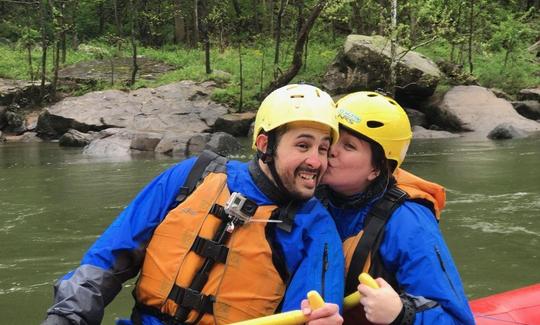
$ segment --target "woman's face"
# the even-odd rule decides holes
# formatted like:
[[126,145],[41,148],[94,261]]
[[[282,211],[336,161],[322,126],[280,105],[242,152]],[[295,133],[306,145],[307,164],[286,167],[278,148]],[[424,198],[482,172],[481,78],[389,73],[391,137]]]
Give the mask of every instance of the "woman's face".
[[372,164],[372,153],[369,143],[356,137],[346,130],[341,129],[339,141],[331,147],[329,155],[327,170],[322,179],[322,183],[328,185],[336,192],[346,195],[352,195],[358,193],[363,192],[367,187],[379,174],[379,170],[375,169]]

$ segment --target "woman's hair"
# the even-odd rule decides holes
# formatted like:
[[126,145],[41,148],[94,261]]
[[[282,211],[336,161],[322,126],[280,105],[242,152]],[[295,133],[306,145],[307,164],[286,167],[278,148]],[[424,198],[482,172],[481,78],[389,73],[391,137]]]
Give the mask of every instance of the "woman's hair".
[[393,160],[387,159],[382,146],[370,138],[369,138],[364,135],[342,126],[340,127],[360,140],[366,141],[371,149],[371,165],[380,172],[378,177],[377,175],[377,179],[388,179],[392,174],[396,168],[397,162]]

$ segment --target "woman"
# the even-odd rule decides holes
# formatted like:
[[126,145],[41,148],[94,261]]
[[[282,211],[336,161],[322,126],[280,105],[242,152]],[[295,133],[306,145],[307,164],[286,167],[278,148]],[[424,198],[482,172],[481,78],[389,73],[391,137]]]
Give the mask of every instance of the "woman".
[[[445,200],[444,189],[436,184],[425,181],[398,168],[405,157],[412,136],[410,124],[404,110],[393,100],[375,92],[356,92],[345,97],[337,102],[340,125],[340,139],[330,150],[328,169],[322,181],[325,185],[321,187],[318,196],[326,204],[334,219],[343,242],[347,266],[346,289],[348,294],[358,290],[362,296],[360,305],[344,313],[345,324],[362,324],[366,323],[391,324],[475,324],[458,273],[438,226],[438,217]],[[379,284],[380,289],[372,289],[364,285],[358,285],[357,275],[363,271],[369,272]]]

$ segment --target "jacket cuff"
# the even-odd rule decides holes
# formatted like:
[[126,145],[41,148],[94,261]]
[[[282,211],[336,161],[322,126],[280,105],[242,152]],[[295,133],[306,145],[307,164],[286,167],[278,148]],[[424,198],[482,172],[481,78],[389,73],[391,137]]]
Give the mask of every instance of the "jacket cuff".
[[398,316],[390,325],[410,325],[414,324],[415,319],[416,315],[416,307],[414,302],[412,298],[406,294],[402,294],[400,297],[403,306]]
[[72,325],[73,323],[68,319],[60,315],[56,314],[49,314],[45,320],[40,324],[43,325]]

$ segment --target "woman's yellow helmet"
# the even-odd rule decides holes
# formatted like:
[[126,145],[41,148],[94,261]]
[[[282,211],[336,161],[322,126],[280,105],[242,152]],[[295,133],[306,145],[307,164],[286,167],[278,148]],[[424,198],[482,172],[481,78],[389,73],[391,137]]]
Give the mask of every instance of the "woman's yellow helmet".
[[325,92],[313,86],[304,84],[292,84],[280,88],[269,94],[262,102],[256,116],[254,128],[252,145],[255,150],[256,146],[255,143],[257,137],[262,131],[268,132],[288,123],[300,121],[315,122],[328,126],[331,130],[332,140],[334,144],[339,136],[339,128],[336,116],[335,104],[331,97]]
[[412,133],[409,120],[403,108],[395,101],[378,93],[364,91],[350,94],[337,101],[337,114],[339,123],[349,129],[371,139],[377,143],[383,148],[386,158],[390,160],[394,160],[397,164],[395,168],[399,167],[404,159],[412,137]]

